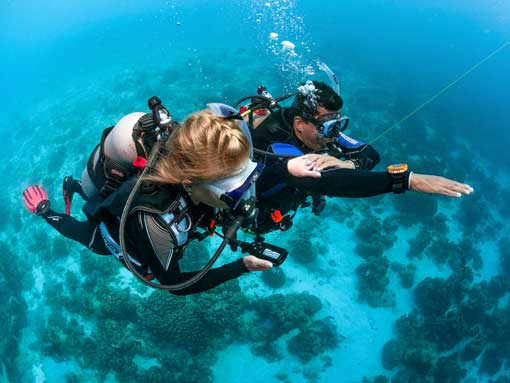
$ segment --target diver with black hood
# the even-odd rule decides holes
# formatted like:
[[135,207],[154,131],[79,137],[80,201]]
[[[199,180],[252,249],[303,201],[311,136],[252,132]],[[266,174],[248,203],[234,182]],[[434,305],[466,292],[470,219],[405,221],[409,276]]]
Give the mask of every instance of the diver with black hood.
[[[370,172],[380,161],[379,153],[370,145],[343,133],[350,120],[340,112],[344,102],[339,94],[324,82],[308,81],[298,87],[297,92],[275,98],[262,85],[258,89],[258,95],[246,97],[238,101],[235,105],[249,99],[251,103],[240,108],[248,121],[253,141],[256,161],[266,163],[266,170],[257,182],[257,204],[259,211],[254,233],[262,234],[275,230],[288,230],[292,225],[292,220],[300,207],[310,206],[308,200],[311,196],[312,212],[317,215],[325,208],[325,196],[363,198],[391,192],[401,194],[408,190],[457,197],[474,191],[470,186],[438,176],[411,173],[407,164],[388,165],[386,172]],[[294,101],[290,107],[281,107],[278,103],[294,95]],[[305,166],[308,171],[303,175],[296,166]]]

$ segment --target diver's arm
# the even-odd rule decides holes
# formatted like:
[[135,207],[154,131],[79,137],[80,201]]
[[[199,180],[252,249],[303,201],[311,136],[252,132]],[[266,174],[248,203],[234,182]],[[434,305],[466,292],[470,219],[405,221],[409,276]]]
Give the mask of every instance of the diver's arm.
[[346,159],[353,162],[357,169],[370,170],[374,168],[380,161],[380,157],[377,151],[370,145],[366,144],[363,149],[354,151],[344,150],[344,154]]
[[[368,197],[391,192],[393,191],[393,178],[388,172],[372,172],[365,170],[339,169],[337,168],[327,169],[321,172],[314,170],[314,162],[309,160],[311,155],[291,159],[287,164],[287,168],[292,175],[287,172],[286,183],[301,190],[322,194],[332,197],[346,197],[357,198]],[[439,176],[411,173],[408,179],[408,188],[417,192],[443,195],[451,197],[460,197],[464,195],[468,195],[473,192],[473,188],[469,185]]]
[[298,189],[310,192],[314,192],[332,197],[344,197],[357,198],[368,197],[392,192],[393,180],[392,176],[386,172],[372,172],[365,170],[343,169],[336,168],[325,170],[321,172],[319,177],[296,177],[289,174],[287,177],[287,183],[292,186]]
[[[206,291],[216,287],[219,285],[228,281],[239,277],[248,271],[244,263],[242,258],[233,262],[225,264],[219,267],[210,269],[198,282],[184,289],[174,291],[170,292],[175,295],[188,295]],[[200,271],[186,272],[181,272],[177,263],[177,262],[171,264],[169,270],[162,273],[155,273],[156,278],[163,284],[177,284],[188,280],[198,273]]]
[[370,145],[341,133],[335,140],[335,144],[342,150],[345,159],[352,161],[356,168],[357,169],[372,170],[380,161],[380,157],[377,151]]
[[[177,251],[173,254],[168,269],[164,268],[154,250],[146,232],[140,225],[136,214],[134,214],[127,220],[126,233],[126,241],[128,245],[128,252],[137,259],[148,266],[150,271],[161,284],[168,285],[178,284],[188,280],[200,271],[185,272],[181,272],[179,265],[179,259],[183,256],[187,256]],[[248,271],[242,259],[211,269],[196,283],[187,288],[170,292],[176,295],[187,295],[202,292],[213,288],[229,280],[237,278]]]

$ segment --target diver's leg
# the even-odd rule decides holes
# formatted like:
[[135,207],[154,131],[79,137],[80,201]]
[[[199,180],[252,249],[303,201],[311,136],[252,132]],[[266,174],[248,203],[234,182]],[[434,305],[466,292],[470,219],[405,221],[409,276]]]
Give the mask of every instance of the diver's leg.
[[81,181],[77,180],[74,180],[73,184],[72,188],[73,187],[74,192],[79,194],[84,201],[88,201],[88,197],[83,190]]
[[79,221],[67,214],[58,213],[52,210],[50,206],[50,202],[46,192],[41,186],[35,185],[25,189],[22,195],[23,201],[30,212],[41,217],[61,234],[67,238],[71,239],[80,243],[86,247],[99,254],[107,255],[110,254],[104,243],[103,239],[98,231],[99,223],[90,220],[84,221]]
[[81,196],[83,200],[87,201],[88,199],[87,195],[84,192],[80,181],[75,179],[71,176],[67,176],[63,179],[62,190],[66,212],[66,214],[70,215],[71,206],[73,197],[76,192]]
[[102,237],[99,231],[99,223],[90,220],[84,221],[79,221],[69,215],[56,212],[50,209],[46,214],[42,215],[43,219],[61,234],[65,237],[80,243],[94,252],[103,255],[110,255],[110,254],[105,245]]

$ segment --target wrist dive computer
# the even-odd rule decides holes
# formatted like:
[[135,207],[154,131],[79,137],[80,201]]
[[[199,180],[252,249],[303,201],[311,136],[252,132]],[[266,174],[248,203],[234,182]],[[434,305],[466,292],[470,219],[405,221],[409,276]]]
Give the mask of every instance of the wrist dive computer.
[[392,176],[393,180],[392,190],[394,194],[399,194],[403,193],[407,190],[409,190],[409,177],[410,173],[408,169],[408,165],[404,163],[399,164],[394,164],[387,166],[388,173]]

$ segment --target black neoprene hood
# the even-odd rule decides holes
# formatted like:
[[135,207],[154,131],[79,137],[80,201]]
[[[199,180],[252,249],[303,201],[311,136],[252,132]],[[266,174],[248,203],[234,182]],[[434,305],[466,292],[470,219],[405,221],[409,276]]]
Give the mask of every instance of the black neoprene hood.
[[[343,105],[343,100],[333,89],[323,82],[313,81],[314,87],[315,85],[318,106],[321,106],[331,111],[337,111],[341,109]],[[299,116],[308,120],[313,118],[317,113],[317,110],[306,105],[306,96],[299,93],[297,93],[292,106],[294,116]]]

